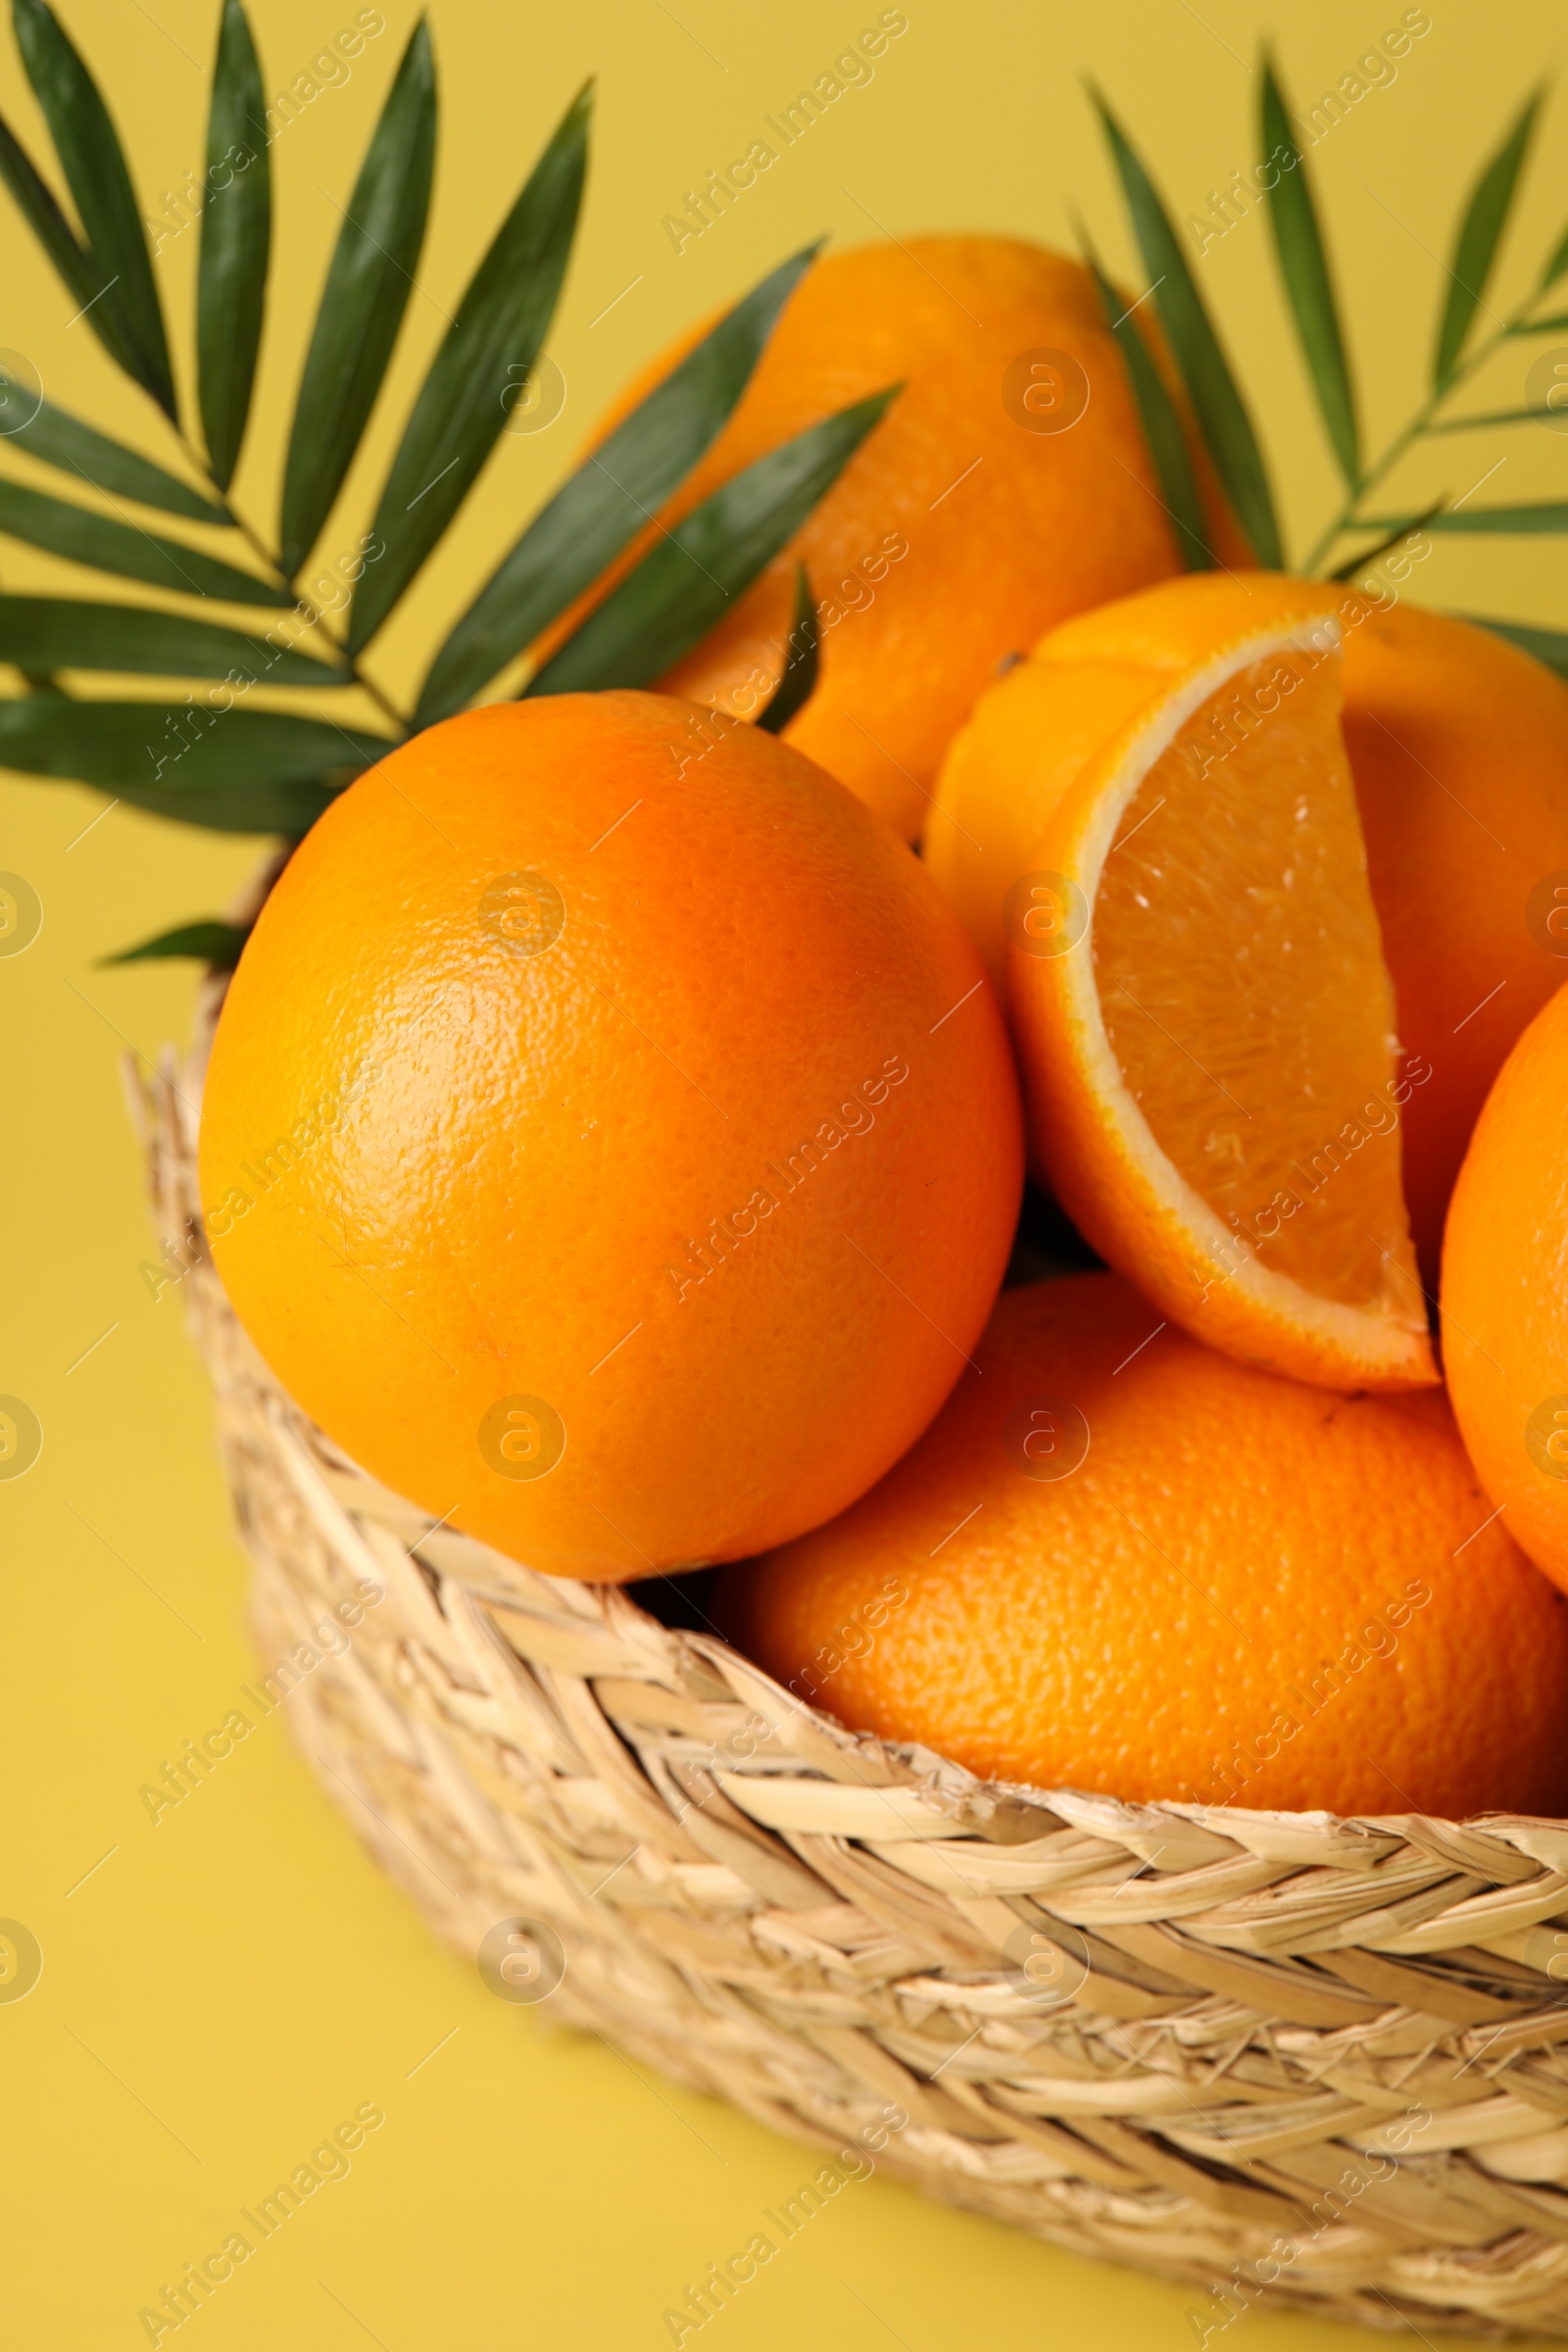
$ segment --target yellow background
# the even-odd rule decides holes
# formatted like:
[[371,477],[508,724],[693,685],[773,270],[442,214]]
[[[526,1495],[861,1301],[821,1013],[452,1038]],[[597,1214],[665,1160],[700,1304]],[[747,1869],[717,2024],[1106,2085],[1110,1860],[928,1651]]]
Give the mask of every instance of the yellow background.
[[[203,1386],[172,1291],[156,1305],[137,1275],[150,1239],[115,1065],[185,1032],[190,969],[100,970],[104,952],[222,904],[256,852],[115,808],[76,787],[0,779],[0,861],[42,895],[45,927],[26,955],[0,960],[6,1147],[0,1154],[0,1390],[28,1399],[46,1430],[38,1466],[0,1489],[7,1819],[0,1911],[28,1925],[46,1955],[37,1989],[0,2014],[7,2123],[5,2336],[20,2349],[143,2343],[136,2313],[363,2100],[385,2107],[386,2127],[187,2326],[208,2350],[653,2345],[668,2341],[661,2311],[808,2175],[806,2152],[490,1995],[375,1871],[273,1722],[155,1828],[136,1792],[184,1742],[220,1721],[252,1666],[242,1628],[244,1567],[229,1534]],[[387,393],[323,552],[359,531],[450,302],[574,87],[597,71],[601,91],[585,224],[552,348],[569,386],[564,417],[548,433],[503,438],[481,490],[375,655],[380,675],[400,684],[563,467],[601,399],[675,330],[739,292],[807,237],[968,226],[1065,240],[1076,202],[1128,280],[1139,283],[1080,83],[1087,71],[1110,90],[1182,216],[1252,158],[1257,36],[1273,31],[1298,104],[1339,79],[1399,11],[1382,0],[1323,0],[1310,11],[1179,0],[907,0],[908,32],[719,225],[677,257],[660,223],[691,184],[743,148],[876,12],[854,1],[587,0],[552,9],[434,0],[445,119],[432,227]],[[874,2179],[846,2193],[713,2324],[731,2352],[760,2347],[1189,2347],[1191,2293],[1074,2259]],[[1374,448],[1419,398],[1460,189],[1528,85],[1552,62],[1562,19],[1542,1],[1431,0],[1432,30],[1316,149],[1312,168],[1339,260]],[[270,513],[292,388],[338,214],[413,11],[386,0],[387,29],[272,147],[279,217],[268,356],[239,490]],[[202,164],[212,0],[67,0],[65,14],[104,79],[147,199]],[[1199,269],[1258,412],[1298,549],[1335,488],[1254,216],[1210,248]],[[7,268],[0,343],[30,356],[51,395],[160,458],[172,453],[151,407],[122,386],[2,201]],[[1422,600],[1568,623],[1559,542],[1441,545],[1414,585]],[[1437,443],[1403,477],[1411,492],[1461,491],[1500,460],[1485,498],[1563,495],[1568,446],[1536,429]],[[1510,299],[1568,215],[1560,101],[1533,168],[1499,282]],[[284,86],[354,11],[347,0],[256,0],[268,91]],[[187,232],[156,265],[187,379],[196,236]],[[1250,2314],[1229,2340],[1259,2352],[1351,2340],[1323,2323]],[[0,104],[40,155],[42,131],[8,35],[0,40]],[[1515,406],[1534,345],[1497,361],[1474,405]],[[74,584],[66,567],[0,547],[4,586]],[[8,451],[0,471],[51,485]]]

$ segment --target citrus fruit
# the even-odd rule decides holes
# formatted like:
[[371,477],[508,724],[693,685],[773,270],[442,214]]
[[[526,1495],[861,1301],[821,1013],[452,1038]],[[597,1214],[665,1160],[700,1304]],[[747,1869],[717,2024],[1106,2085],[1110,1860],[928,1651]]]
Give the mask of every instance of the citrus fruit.
[[1343,1388],[1414,1386],[1436,1379],[1400,1190],[1399,1128],[1414,1082],[1398,1061],[1393,1004],[1340,726],[1339,591],[1268,575],[1204,573],[1166,583],[1065,624],[1038,647],[1019,700],[1031,764],[1009,769],[1005,786],[1030,812],[1029,849],[1009,853],[1008,982],[1037,1162],[1095,1248],[1200,1338],[1273,1369]]
[[1554,1581],[1568,1590],[1568,989],[1561,989],[1540,1011],[1513,1048],[1481,1112],[1452,1196],[1444,1245],[1442,1298],[1445,1366],[1454,1413],[1482,1481],[1513,1538]]
[[[1568,971],[1568,684],[1490,630],[1405,605],[1383,605],[1348,588],[1334,602],[1344,640],[1344,728],[1409,1087],[1402,1124],[1403,1186],[1423,1281],[1436,1292],[1444,1213],[1479,1107],[1510,1045]],[[949,749],[925,841],[926,859],[1003,987],[1007,892],[1033,856],[1034,836],[1115,687],[1080,667],[1067,671],[1050,641],[989,688]]]
[[1117,1276],[1091,1273],[1007,1291],[939,1419],[882,1483],[830,1525],[716,1579],[716,1613],[730,1638],[804,1700],[883,1738],[921,1742],[988,1777],[1154,1800],[1456,1817],[1493,1807],[1555,1814],[1568,1808],[1568,1605],[1514,1547],[1483,1493],[1441,1395],[1343,1397],[1242,1365],[1174,1330]]
[[[1178,556],[1120,355],[1087,270],[1029,241],[988,236],[926,236],[825,255],[794,292],[729,422],[660,518],[664,526],[747,465],[831,413],[896,382],[904,388],[831,490],[729,615],[662,681],[669,691],[725,709],[747,710],[782,672],[798,561],[805,561],[819,608],[820,684],[785,733],[908,838],[923,826],[943,750],[999,662],[1063,617],[1176,570]],[[599,438],[682,358],[699,329],[662,357],[602,420]],[[1212,502],[1217,545],[1245,562],[1239,535]]]
[[1358,596],[1345,612],[1345,730],[1404,1053],[1422,1073],[1404,1112],[1404,1190],[1427,1287],[1436,1291],[1445,1212],[1473,1127],[1490,1087],[1515,1039],[1568,975],[1568,683],[1486,628],[1403,605],[1383,611]]
[[614,692],[491,706],[416,735],[336,799],[288,862],[242,954],[219,1026],[203,1105],[200,1164],[207,1231],[237,1316],[291,1396],[368,1471],[437,1516],[546,1572],[614,1580],[756,1549],[831,1515],[881,1475],[936,1411],[984,1321],[1004,1268],[1020,1189],[1019,1108],[1004,1032],[969,943],[911,854],[836,782],[764,732],[659,696]]

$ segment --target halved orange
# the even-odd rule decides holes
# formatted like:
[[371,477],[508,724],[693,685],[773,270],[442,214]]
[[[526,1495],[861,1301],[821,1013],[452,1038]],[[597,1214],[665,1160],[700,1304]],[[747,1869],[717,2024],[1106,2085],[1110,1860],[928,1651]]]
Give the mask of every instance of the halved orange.
[[1400,1111],[1416,1080],[1402,1068],[1356,806],[1339,724],[1342,661],[1335,590],[1273,576],[1204,574],[1174,581],[1075,619],[1042,641],[1031,726],[1037,848],[1007,897],[1008,979],[1037,1161],[1090,1241],[1174,1322],[1240,1358],[1335,1389],[1402,1389],[1437,1380],[1400,1185]]

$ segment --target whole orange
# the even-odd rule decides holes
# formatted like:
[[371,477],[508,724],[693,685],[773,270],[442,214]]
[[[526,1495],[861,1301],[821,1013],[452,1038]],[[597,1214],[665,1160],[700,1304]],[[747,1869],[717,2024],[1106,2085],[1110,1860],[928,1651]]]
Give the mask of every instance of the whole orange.
[[1513,1048],[1481,1112],[1454,1191],[1445,1238],[1442,1297],[1444,1349],[1449,1391],[1459,1427],[1484,1485],[1514,1539],[1556,1583],[1568,1590],[1568,987],[1543,1007]]
[[1094,1273],[1008,1291],[941,1416],[882,1483],[834,1523],[719,1579],[716,1614],[733,1640],[804,1699],[886,1738],[921,1742],[987,1776],[1147,1800],[1455,1816],[1493,1807],[1559,1814],[1568,1804],[1568,1604],[1531,1568],[1492,1514],[1440,1395],[1342,1397],[1239,1364],[1173,1330],[1120,1278]]
[[[894,382],[904,388],[824,499],[722,622],[662,681],[668,690],[724,709],[749,711],[781,672],[798,562],[806,563],[817,601],[821,669],[815,693],[785,733],[909,839],[923,827],[944,749],[1001,661],[1068,615],[1175,571],[1180,562],[1120,355],[1086,269],[1023,239],[928,235],[826,255],[793,292],[732,418],[659,521],[666,524],[742,468],[824,416]],[[600,427],[603,434],[683,356],[695,334],[664,354],[625,394]],[[1230,560],[1247,560],[1238,532],[1213,502],[1215,539]]]
[[1005,1265],[1021,1184],[1020,1109],[1003,1026],[970,946],[915,858],[843,788],[767,733],[662,697],[618,692],[490,706],[416,736],[337,799],[285,867],[241,956],[218,1030],[203,1104],[200,1164],[207,1228],[229,1298],[259,1350],[301,1405],[366,1469],[438,1517],[549,1573],[616,1580],[758,1549],[828,1517],[871,1484],[930,1421],[984,1322]]
[[1513,1043],[1568,973],[1568,683],[1488,629],[1403,604],[1383,611],[1357,597],[1345,621],[1345,729],[1404,1054],[1431,1071],[1413,1090],[1405,1114],[1403,1170],[1412,1231],[1428,1288],[1436,1292],[1446,1210],[1476,1118]]

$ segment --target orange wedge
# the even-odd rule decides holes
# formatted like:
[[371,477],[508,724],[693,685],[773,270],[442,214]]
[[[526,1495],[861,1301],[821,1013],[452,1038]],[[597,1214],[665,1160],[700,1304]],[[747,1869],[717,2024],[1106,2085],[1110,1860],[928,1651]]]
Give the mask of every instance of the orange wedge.
[[1415,1081],[1403,1071],[1349,769],[1341,735],[1342,656],[1335,590],[1268,575],[1205,575],[1176,580],[1073,620],[1036,649],[1031,768],[1036,849],[1006,899],[1008,979],[1037,1161],[1087,1237],[1173,1321],[1236,1357],[1334,1389],[1404,1389],[1437,1380],[1400,1185],[1400,1113]]

